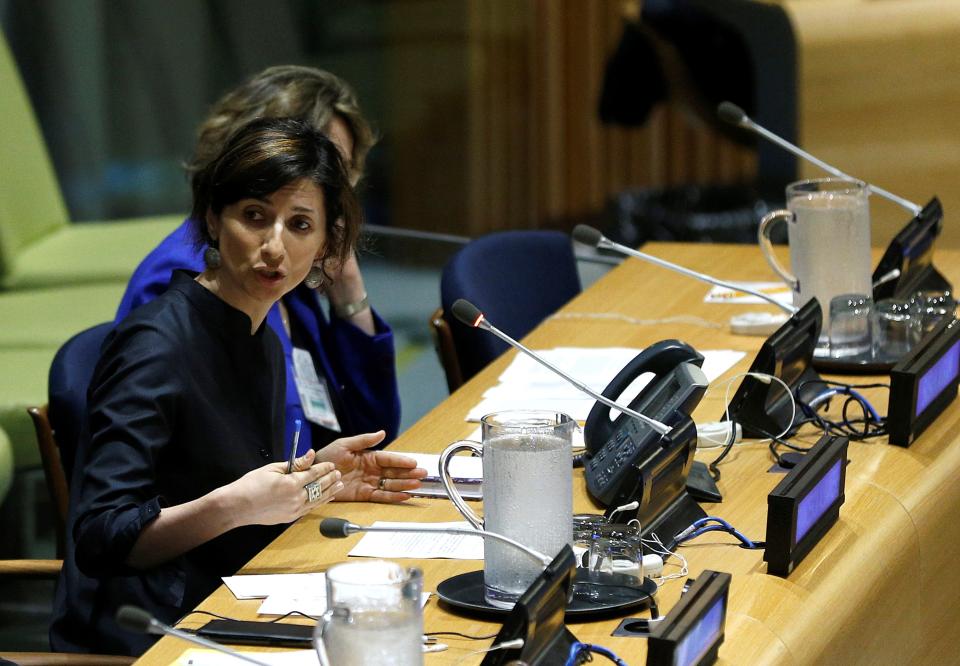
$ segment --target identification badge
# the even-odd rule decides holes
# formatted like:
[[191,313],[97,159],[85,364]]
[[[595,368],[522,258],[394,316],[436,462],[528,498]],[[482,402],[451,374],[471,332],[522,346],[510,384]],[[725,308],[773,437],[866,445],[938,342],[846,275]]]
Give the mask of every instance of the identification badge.
[[294,346],[292,355],[294,366],[295,382],[306,418],[312,422],[337,432],[341,430],[332,402],[326,381],[318,376],[312,357],[308,351]]

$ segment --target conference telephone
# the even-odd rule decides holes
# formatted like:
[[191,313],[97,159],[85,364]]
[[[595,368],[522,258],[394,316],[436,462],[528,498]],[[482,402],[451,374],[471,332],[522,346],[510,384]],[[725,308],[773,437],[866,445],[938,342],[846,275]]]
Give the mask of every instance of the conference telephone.
[[[603,391],[604,397],[617,401],[636,379],[650,372],[654,376],[628,405],[631,409],[671,427],[679,425],[699,403],[709,383],[701,368],[704,357],[687,344],[676,340],[665,340],[649,346],[623,368]],[[584,427],[584,438],[587,452],[583,460],[588,493],[606,507],[619,496],[621,487],[632,482],[643,462],[658,452],[665,444],[664,437],[648,424],[626,414],[611,420],[611,408],[599,402],[590,411]]]

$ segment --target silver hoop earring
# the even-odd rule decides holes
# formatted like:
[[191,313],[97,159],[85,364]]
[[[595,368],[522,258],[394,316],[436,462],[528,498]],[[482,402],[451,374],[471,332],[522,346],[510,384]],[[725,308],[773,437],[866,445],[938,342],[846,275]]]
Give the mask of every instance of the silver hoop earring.
[[215,270],[219,268],[221,264],[221,256],[218,248],[214,241],[208,245],[204,252],[203,258],[206,268],[211,270]]
[[322,269],[319,265],[315,264],[310,269],[304,281],[305,286],[311,289],[316,289],[322,286],[324,282],[324,275]]

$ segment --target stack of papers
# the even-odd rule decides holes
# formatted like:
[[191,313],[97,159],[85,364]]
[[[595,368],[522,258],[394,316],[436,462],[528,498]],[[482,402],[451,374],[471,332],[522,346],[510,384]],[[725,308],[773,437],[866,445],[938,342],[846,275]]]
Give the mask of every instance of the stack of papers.
[[[565,413],[580,422],[585,421],[595,401],[525,354],[517,354],[508,368],[501,374],[498,384],[485,392],[480,403],[470,410],[467,416],[467,421],[479,421],[485,414],[512,409],[542,409]],[[634,348],[583,348],[562,347],[536,352],[552,364],[597,392],[602,392],[610,382],[641,350]],[[702,369],[711,383],[745,357],[743,352],[727,350],[701,351],[705,359]],[[651,375],[643,375],[625,391],[618,402],[629,403],[649,381]]]

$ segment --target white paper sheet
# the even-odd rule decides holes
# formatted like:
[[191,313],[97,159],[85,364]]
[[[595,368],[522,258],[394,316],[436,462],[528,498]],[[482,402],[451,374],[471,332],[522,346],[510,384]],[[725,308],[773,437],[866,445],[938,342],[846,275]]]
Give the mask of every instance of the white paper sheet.
[[[270,666],[319,666],[319,660],[314,650],[294,650],[279,652],[261,652],[239,651],[242,655],[252,658]],[[237,664],[250,663],[239,660],[233,656],[205,649],[192,648],[183,653],[176,663],[179,666],[237,666]]]
[[[483,560],[483,540],[480,536],[458,535],[435,533],[409,533],[371,532],[366,534],[347,555],[359,557],[430,559],[456,559]],[[471,528],[466,521],[442,523],[427,523],[428,527],[454,527]],[[424,526],[424,523],[411,523],[376,521],[374,526]]]
[[[703,302],[712,303],[753,304],[766,304],[767,302],[751,294],[722,287],[715,286],[710,289]],[[782,282],[758,282],[736,281],[734,283],[760,292],[773,298],[779,302],[789,305],[793,304],[793,295],[790,287]]]
[[325,573],[317,573],[281,574],[256,574],[231,576],[222,578],[223,582],[227,586],[237,599],[246,599],[265,598],[273,594],[293,593],[304,590],[325,590]]
[[[449,465],[449,470],[453,479],[473,479],[482,480],[483,474],[482,459],[465,454],[453,457]],[[427,470],[427,478],[433,480],[439,480],[439,454],[403,452],[403,455],[413,458],[417,461],[417,466]]]
[[[479,421],[485,414],[511,409],[544,409],[562,412],[581,422],[586,420],[594,401],[526,355],[518,354],[500,377],[500,383],[485,392],[482,400],[470,410],[466,418],[470,421]],[[558,348],[536,351],[553,364],[596,391],[601,392],[624,366],[639,353],[641,349],[619,348]],[[743,352],[728,350],[701,351],[704,357],[703,371],[711,382],[716,380],[745,356]],[[634,382],[621,396],[621,400],[628,403],[649,381],[650,375],[644,375]]]

